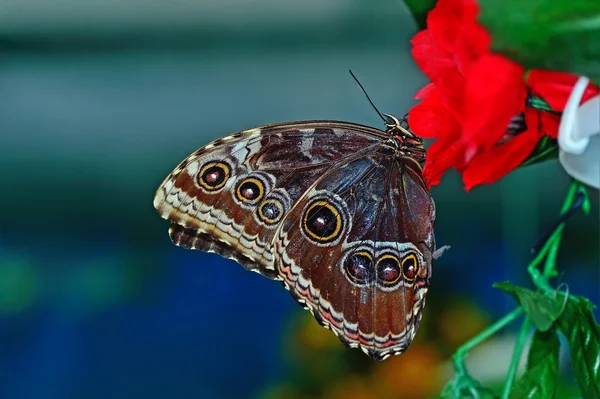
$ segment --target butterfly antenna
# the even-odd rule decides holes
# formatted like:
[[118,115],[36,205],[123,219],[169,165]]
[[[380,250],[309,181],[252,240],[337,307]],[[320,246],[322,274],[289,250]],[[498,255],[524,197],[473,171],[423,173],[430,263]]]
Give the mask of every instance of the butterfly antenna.
[[364,94],[371,105],[378,114],[383,121],[387,124],[391,121],[390,120],[384,117],[384,116],[378,109],[375,105],[358,79],[350,69],[349,72],[353,78],[359,86],[363,93]]

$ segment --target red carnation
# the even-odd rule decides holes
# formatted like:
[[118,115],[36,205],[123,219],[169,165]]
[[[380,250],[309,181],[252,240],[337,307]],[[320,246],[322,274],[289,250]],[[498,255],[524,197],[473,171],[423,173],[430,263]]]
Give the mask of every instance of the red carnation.
[[[569,73],[535,70],[525,73],[523,66],[490,51],[491,37],[485,28],[476,21],[479,9],[475,0],[439,0],[436,6],[427,16],[427,29],[418,33],[412,40],[412,53],[415,61],[431,82],[417,93],[415,98],[423,100],[409,111],[410,128],[420,137],[437,139],[429,148],[424,173],[430,186],[439,183],[441,176],[453,166],[463,175],[463,181],[467,190],[477,185],[494,182],[521,164],[531,153],[542,136],[557,137],[561,113],[578,76]],[[534,96],[543,99],[555,112],[546,112],[527,106],[527,100]],[[590,84],[583,98],[584,102],[598,93],[598,87]]]

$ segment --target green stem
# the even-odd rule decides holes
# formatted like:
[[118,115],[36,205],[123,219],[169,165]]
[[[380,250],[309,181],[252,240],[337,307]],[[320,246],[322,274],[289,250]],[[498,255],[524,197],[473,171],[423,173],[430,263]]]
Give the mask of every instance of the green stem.
[[[533,261],[529,264],[527,269],[534,284],[543,291],[548,292],[553,291],[552,287],[548,282],[548,278],[552,277],[554,271],[556,258],[558,251],[565,223],[563,221],[546,242]],[[578,181],[573,181],[570,186],[567,194],[561,208],[561,215],[569,210],[573,204],[577,192],[581,186]],[[540,272],[537,267],[545,258],[543,273]]]
[[528,317],[525,317],[520,329],[511,360],[504,386],[501,398],[504,399],[508,399],[512,385],[516,376],[522,353],[525,343],[528,331],[530,327],[530,322]]
[[552,291],[553,290],[552,286],[548,283],[548,277],[546,273],[550,273],[550,270],[545,269],[543,274],[538,270],[538,266],[547,255],[550,250],[556,245],[560,242],[560,238],[562,231],[562,227],[555,232],[545,244],[536,257],[527,267],[528,272],[534,284],[540,289],[546,292]]
[[[546,242],[535,258],[529,264],[527,269],[531,277],[534,284],[543,291],[547,292],[554,291],[548,280],[555,273],[556,259],[561,240],[565,222],[562,222]],[[515,378],[530,325],[530,320],[526,317],[523,322],[516,342],[511,361],[503,389],[502,395],[502,399],[508,399]],[[566,196],[561,209],[561,215],[568,211],[573,205],[577,191],[581,188],[579,181],[573,181]],[[544,266],[542,274],[537,267],[545,259]]]
[[[553,239],[549,240],[550,244],[548,255],[545,264],[543,273],[544,277],[549,278],[554,271],[558,251],[565,223],[564,221],[557,229],[553,235]],[[577,181],[573,181],[566,196],[561,209],[561,215],[568,211],[573,205],[577,191],[580,189],[580,183]]]
[[[471,390],[472,394],[476,396],[477,391],[473,386],[476,382],[469,376],[465,366],[464,361],[471,350],[489,338],[517,318],[523,313],[523,309],[520,307],[515,309],[458,348],[453,357],[454,367],[458,377],[453,384],[454,394],[459,394],[463,387]],[[527,268],[534,284],[544,292],[550,292],[554,290],[547,280],[554,275],[557,255],[565,223],[563,222],[556,229],[547,240]],[[526,317],[521,326],[514,349],[502,394],[503,399],[508,398],[516,375],[530,325],[530,320]],[[573,205],[577,191],[581,188],[580,182],[574,181],[571,185],[562,206],[561,215],[565,214]],[[542,273],[537,267],[545,260]]]
[[520,316],[523,312],[523,309],[519,307],[515,309],[503,317],[458,348],[453,357],[456,372],[460,375],[467,375],[466,369],[464,364],[464,360],[470,351],[477,346]]
[[[553,276],[555,265],[555,261],[562,236],[563,225],[561,225],[552,235],[546,243],[538,255],[528,266],[527,270],[535,286],[545,292],[550,292],[554,290],[553,287],[549,284],[548,279]],[[544,266],[543,273],[537,268],[544,258],[546,259]]]
[[546,280],[552,276],[555,270],[556,263],[556,259],[558,251],[562,237],[562,232],[564,225],[562,225],[557,232],[558,233],[549,250],[546,259],[542,275]]

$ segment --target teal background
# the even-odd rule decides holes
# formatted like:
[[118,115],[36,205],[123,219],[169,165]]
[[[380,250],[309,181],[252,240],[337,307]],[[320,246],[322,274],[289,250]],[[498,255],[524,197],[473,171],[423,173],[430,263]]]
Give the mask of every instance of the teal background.
[[[381,127],[381,123],[346,70],[353,69],[381,111],[401,116],[415,103],[411,96],[428,82],[411,60],[409,41],[416,28],[404,6],[388,0],[377,4],[365,0],[288,2],[227,0],[206,2],[123,1],[118,3],[57,1],[51,3],[4,0],[0,24],[0,398],[208,398],[263,397],[270,386],[294,380],[298,367],[288,353],[296,319],[304,313],[281,286],[215,255],[186,251],[170,244],[166,224],[151,207],[154,193],[161,181],[183,158],[207,142],[235,131],[275,122],[311,119],[343,120]],[[434,320],[443,308],[457,298],[471,303],[493,320],[513,308],[513,300],[490,285],[502,279],[528,285],[525,265],[531,260],[529,249],[555,220],[570,181],[557,160],[515,171],[496,184],[464,191],[458,174],[450,171],[432,191],[437,205],[437,242],[453,246],[436,264],[426,310]],[[588,217],[579,212],[568,225],[559,257],[560,281],[568,283],[571,293],[587,296],[600,305],[600,223],[598,191],[590,190],[592,210]],[[509,358],[488,357],[478,374]],[[370,362],[357,351],[351,355],[352,364],[364,365]],[[326,395],[311,385],[312,398]]]

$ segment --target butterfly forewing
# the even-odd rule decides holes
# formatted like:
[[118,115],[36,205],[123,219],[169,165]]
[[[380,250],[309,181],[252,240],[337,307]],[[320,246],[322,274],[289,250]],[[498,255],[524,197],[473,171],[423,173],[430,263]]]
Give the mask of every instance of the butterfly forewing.
[[430,276],[433,245],[433,203],[423,180],[419,163],[393,147],[390,134],[373,128],[344,122],[309,121],[267,126],[238,133],[213,142],[192,154],[173,171],[158,189],[154,204],[160,215],[172,222],[170,235],[174,243],[183,247],[215,252],[238,261],[248,269],[260,272],[270,278],[281,279],[296,299],[313,313],[320,323],[334,332],[347,346],[358,347],[377,360],[404,351],[412,339],[418,325]]
[[[183,226],[210,235],[212,240],[220,241],[226,245],[222,250],[220,244],[211,249],[218,253],[225,251],[230,258],[228,246],[239,252],[241,263],[248,268],[262,272],[271,277],[274,269],[270,240],[287,210],[319,176],[338,162],[378,143],[377,138],[363,133],[357,134],[344,129],[343,125],[336,129],[324,128],[320,121],[295,124],[280,124],[240,132],[212,142],[191,155],[177,167],[158,189],[154,204],[161,216]],[[195,240],[195,248],[203,249],[202,240]],[[177,240],[175,244],[182,244],[190,240]]]

